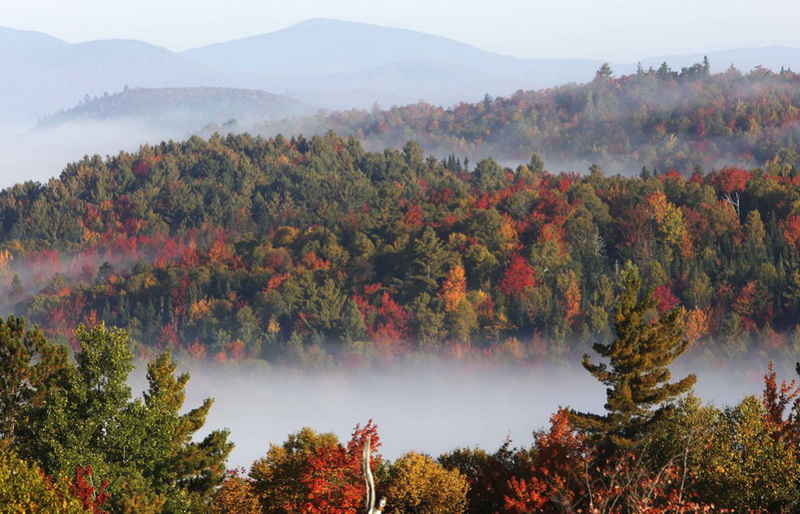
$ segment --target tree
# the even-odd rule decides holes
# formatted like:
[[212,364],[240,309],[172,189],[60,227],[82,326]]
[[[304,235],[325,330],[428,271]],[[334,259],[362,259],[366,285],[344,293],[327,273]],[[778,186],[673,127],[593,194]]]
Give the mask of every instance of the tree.
[[[292,434],[282,446],[271,445],[265,457],[256,461],[251,469],[252,484],[264,512],[279,513],[305,512],[310,513],[335,513],[356,512],[363,506],[366,487],[361,469],[361,458],[364,444],[369,434],[372,451],[376,451],[381,444],[374,424],[370,421],[364,427],[356,426],[351,439],[344,447],[333,433],[319,434],[309,428],[304,428],[296,434]],[[373,453],[373,466],[380,466],[381,456]]]
[[446,312],[451,312],[455,310],[461,302],[466,299],[466,281],[464,269],[462,265],[456,265],[448,272],[447,277],[443,283],[441,288],[440,295],[444,302],[444,307]]
[[445,277],[446,270],[451,267],[454,257],[452,253],[447,249],[431,227],[427,227],[422,233],[412,244],[412,252],[406,277],[406,283],[412,297],[422,292],[426,292],[432,295],[436,293],[439,286],[439,281]]
[[767,409],[756,396],[748,396],[736,406],[725,409],[711,442],[701,454],[698,468],[698,487],[702,494],[713,500],[719,507],[738,512],[783,512],[795,510],[800,502],[800,490],[795,479],[800,471],[800,462],[795,447],[788,445],[781,436],[779,427],[772,425]]
[[467,504],[467,493],[469,486],[466,478],[456,470],[448,470],[425,455],[409,452],[395,462],[391,471],[392,476],[386,490],[393,512],[402,513],[416,513],[443,514],[457,512],[463,512]]
[[124,330],[107,327],[102,323],[89,329],[81,325],[76,332],[81,349],[69,378],[64,384],[50,390],[41,410],[33,419],[31,434],[31,455],[40,461],[45,472],[58,476],[74,474],[77,468],[90,466],[96,481],[108,480],[112,510],[155,510],[165,503],[168,510],[182,510],[193,501],[205,501],[225,475],[224,463],[233,446],[227,439],[227,431],[213,431],[200,442],[192,442],[191,438],[203,425],[212,402],[209,398],[201,406],[181,415],[188,373],[175,377],[176,364],[164,353],[148,365],[149,388],[142,399],[131,399],[131,390],[127,383],[129,373],[133,370],[133,356],[128,348],[128,335]]
[[167,487],[176,485],[207,499],[226,475],[225,462],[234,445],[228,441],[228,430],[214,430],[199,442],[192,442],[193,436],[204,424],[213,403],[213,399],[205,399],[201,405],[180,415],[185,399],[185,388],[190,378],[188,372],[175,376],[177,365],[166,352],[149,363],[147,376],[149,387],[143,398],[152,431],[160,429],[158,441],[161,445],[153,461],[153,479],[156,486]]
[[352,342],[360,340],[364,338],[366,334],[366,328],[363,316],[359,310],[356,302],[351,299],[347,299],[342,310],[341,323],[342,327],[341,339],[346,342]]
[[264,512],[282,513],[287,512],[299,512],[302,504],[308,496],[308,489],[300,480],[308,468],[310,457],[323,448],[338,445],[338,439],[334,433],[319,434],[310,428],[305,428],[292,435],[280,446],[272,444],[264,457],[254,462],[250,471],[250,476],[253,480],[253,485]]
[[78,467],[76,470],[75,478],[69,488],[71,494],[80,501],[84,508],[93,514],[107,514],[102,508],[108,501],[110,497],[106,490],[108,484],[106,480],[99,483],[99,487],[95,486],[92,476],[92,471],[90,467]]
[[17,442],[18,431],[26,431],[32,410],[41,406],[50,388],[63,383],[69,375],[68,359],[65,347],[49,342],[38,328],[26,328],[25,319],[10,315],[5,321],[0,318],[0,394],[0,439],[4,439],[13,445]]
[[531,452],[533,456],[530,479],[512,477],[509,481],[509,494],[504,497],[506,511],[522,513],[541,510],[546,504],[553,509],[571,511],[574,504],[581,496],[584,478],[583,474],[589,463],[589,449],[583,438],[570,424],[568,411],[561,409],[551,417],[551,429],[534,433],[535,442]]
[[214,494],[211,505],[211,514],[249,514],[260,511],[260,506],[257,496],[254,491],[252,480],[247,477],[241,477],[243,470],[236,469],[229,470],[226,478]]
[[669,382],[671,376],[668,366],[687,349],[688,342],[683,336],[679,309],[674,309],[659,317],[655,310],[656,304],[651,291],[640,297],[641,282],[637,268],[628,261],[620,274],[620,293],[615,314],[616,339],[609,344],[595,343],[592,348],[602,357],[609,359],[609,363],[592,364],[589,355],[584,355],[583,367],[607,387],[606,415],[572,412],[572,421],[578,427],[603,440],[607,449],[627,448],[654,422],[663,416],[669,407],[664,404],[689,391],[697,379],[693,374],[673,383]]
[[534,268],[528,264],[523,257],[519,255],[515,255],[512,259],[508,267],[505,271],[499,286],[501,293],[518,298],[525,290],[537,286]]
[[70,493],[68,484],[65,479],[55,480],[49,479],[36,465],[23,460],[12,452],[3,449],[0,453],[0,503],[4,512],[55,512],[69,514],[86,514],[86,510],[79,500]]
[[488,158],[481,161],[477,164],[473,173],[475,182],[482,191],[496,191],[502,189],[507,185],[506,172],[495,160]]
[[594,80],[596,82],[607,81],[613,79],[613,72],[610,66],[606,61],[601,66],[596,72]]
[[510,492],[508,485],[512,477],[524,474],[529,468],[529,459],[520,457],[527,457],[517,450],[510,448],[511,441],[507,439],[494,453],[489,453],[479,447],[471,448],[459,448],[453,451],[442,455],[436,460],[447,469],[458,471],[467,478],[469,488],[467,496],[468,502],[468,512],[502,512],[506,497]]

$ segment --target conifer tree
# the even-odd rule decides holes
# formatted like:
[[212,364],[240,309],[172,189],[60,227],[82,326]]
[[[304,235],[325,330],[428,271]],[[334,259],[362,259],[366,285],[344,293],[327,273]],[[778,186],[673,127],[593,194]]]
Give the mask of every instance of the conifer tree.
[[593,348],[600,356],[609,359],[608,363],[593,364],[588,355],[584,355],[583,367],[607,387],[606,415],[572,412],[573,424],[604,442],[612,449],[629,447],[650,425],[661,417],[669,407],[667,403],[690,390],[697,379],[693,373],[678,381],[670,383],[671,376],[668,366],[687,349],[688,342],[683,336],[679,310],[676,308],[654,319],[656,303],[651,292],[640,296],[641,281],[637,267],[628,261],[620,275],[620,293],[615,314],[616,339],[610,343],[594,343]]
[[0,440],[6,440],[10,443],[22,443],[16,440],[19,431],[28,432],[29,418],[34,410],[42,405],[49,389],[63,383],[68,379],[70,368],[65,347],[49,342],[37,327],[27,327],[24,319],[10,315],[7,320],[0,319],[0,398]]
[[452,253],[445,246],[431,227],[427,227],[417,239],[412,243],[412,251],[409,259],[408,270],[406,277],[407,286],[410,296],[414,297],[423,292],[433,295],[438,291],[439,281],[445,277],[446,271],[451,265],[454,259]]

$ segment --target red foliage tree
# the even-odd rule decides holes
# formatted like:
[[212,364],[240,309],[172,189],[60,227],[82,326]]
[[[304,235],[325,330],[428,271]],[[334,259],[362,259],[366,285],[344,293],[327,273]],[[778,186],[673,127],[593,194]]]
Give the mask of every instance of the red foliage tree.
[[800,396],[800,388],[793,379],[788,385],[784,380],[778,386],[772,362],[769,362],[768,372],[764,377],[765,386],[762,396],[762,402],[766,410],[765,418],[768,424],[775,429],[774,436],[787,443],[796,444],[800,441],[800,428],[796,415],[785,416],[786,409],[791,405],[796,405]]
[[92,478],[92,467],[78,467],[76,470],[76,476],[69,488],[71,494],[80,501],[86,510],[95,514],[104,514],[108,512],[100,508],[107,503],[111,496],[106,491],[108,483],[105,479],[101,484],[99,488],[95,487]]
[[301,508],[301,512],[308,513],[345,514],[359,511],[363,507],[366,490],[361,468],[362,451],[368,435],[370,439],[370,447],[373,453],[372,464],[374,470],[382,458],[376,452],[381,445],[377,432],[377,426],[370,420],[364,427],[357,425],[346,447],[336,443],[322,446],[309,456],[307,465],[299,481],[307,487],[308,495]]
[[587,449],[582,437],[569,423],[569,412],[560,408],[551,418],[551,426],[549,431],[537,434],[533,450],[535,455],[532,472],[532,477],[528,480],[513,478],[509,481],[510,494],[504,498],[507,511],[520,514],[541,509],[548,503],[553,507],[560,506],[569,511],[579,497],[582,486],[581,478],[588,460]]
[[656,287],[653,293],[653,297],[657,303],[656,308],[659,314],[664,314],[677,306],[680,302],[678,298],[673,294],[671,288],[665,284],[660,286]]
[[747,182],[752,178],[752,174],[748,171],[742,168],[734,167],[726,167],[716,172],[712,173],[709,177],[709,182],[717,189],[725,193],[731,193],[744,191],[746,187]]
[[785,220],[783,224],[783,234],[785,242],[791,247],[796,249],[800,249],[800,215],[790,215]]
[[500,284],[500,291],[504,294],[518,298],[525,290],[536,286],[535,271],[533,267],[529,265],[523,257],[519,255],[513,256],[509,265],[505,272]]

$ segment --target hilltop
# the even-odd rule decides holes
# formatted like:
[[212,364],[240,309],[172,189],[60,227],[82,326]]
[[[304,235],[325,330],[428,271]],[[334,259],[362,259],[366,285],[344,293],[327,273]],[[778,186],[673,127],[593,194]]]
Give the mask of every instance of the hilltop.
[[125,88],[122,92],[89,99],[77,106],[45,118],[40,125],[45,126],[73,122],[98,121],[116,121],[120,120],[135,121],[163,129],[190,131],[209,123],[225,124],[251,122],[255,120],[277,120],[313,112],[313,108],[295,100],[261,91],[225,88],[196,87],[192,88],[138,88]]

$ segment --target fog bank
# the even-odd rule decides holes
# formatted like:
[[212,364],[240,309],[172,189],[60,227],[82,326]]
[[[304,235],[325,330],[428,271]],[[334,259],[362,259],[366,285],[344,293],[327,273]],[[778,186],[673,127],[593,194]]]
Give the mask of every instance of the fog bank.
[[[178,366],[191,374],[185,406],[193,409],[209,396],[216,398],[200,437],[211,430],[227,427],[236,446],[229,459],[229,467],[249,467],[255,459],[264,455],[271,444],[282,444],[289,434],[308,426],[319,432],[334,431],[342,442],[347,442],[356,423],[364,424],[371,418],[378,426],[384,458],[395,459],[410,449],[436,456],[459,447],[479,446],[490,452],[496,450],[508,436],[514,446],[530,446],[533,430],[548,426],[550,416],[561,406],[602,413],[606,389],[582,368],[563,366],[529,368],[489,365],[477,367],[457,362],[397,367],[387,371],[346,370],[323,372],[303,372],[281,369],[254,369],[246,366],[202,365]],[[761,394],[766,362],[751,363],[747,370],[690,370],[699,373],[695,392],[706,402],[721,407],[736,403],[747,394]],[[134,393],[139,395],[146,385],[141,367],[133,378]],[[675,369],[674,378],[682,378],[692,365],[684,365]],[[791,375],[778,371],[779,378],[792,379]]]
[[79,161],[86,155],[116,155],[121,151],[136,151],[142,144],[154,144],[166,139],[188,137],[188,134],[178,133],[174,131],[159,130],[132,120],[102,122],[75,122],[60,124],[56,126],[38,129],[24,125],[0,124],[0,189],[29,180],[45,183],[51,178],[59,176],[68,163]]

